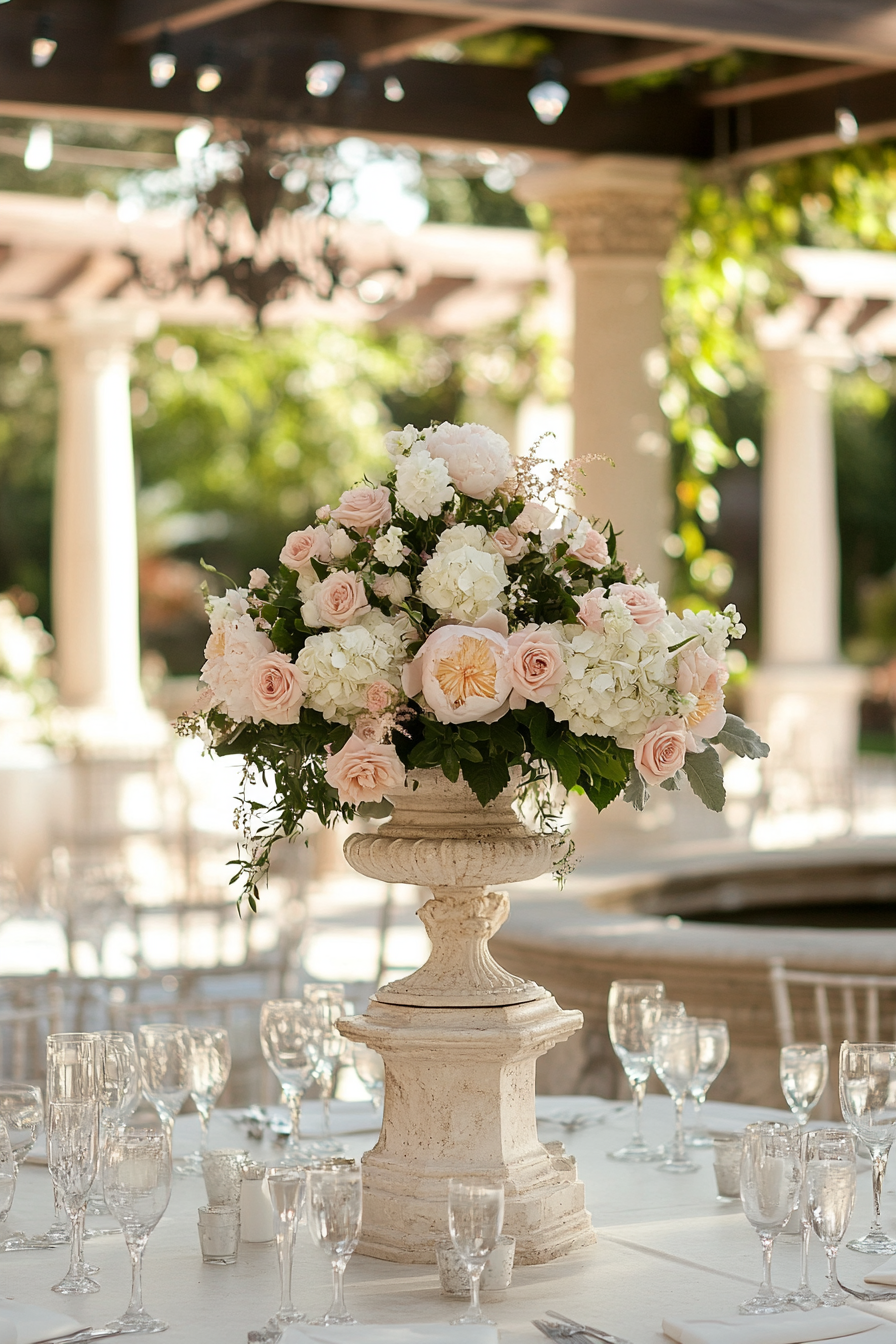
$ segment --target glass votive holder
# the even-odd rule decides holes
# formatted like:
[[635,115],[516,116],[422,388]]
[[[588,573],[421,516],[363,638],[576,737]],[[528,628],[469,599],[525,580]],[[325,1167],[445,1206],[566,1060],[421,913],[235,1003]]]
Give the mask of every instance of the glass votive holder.
[[[498,1240],[485,1265],[480,1283],[480,1291],[494,1300],[500,1300],[510,1287],[515,1250],[515,1237],[502,1235]],[[451,1241],[443,1241],[437,1247],[437,1260],[442,1296],[468,1298],[470,1294],[470,1281],[468,1272]]]
[[730,1202],[740,1199],[740,1170],[744,1136],[742,1132],[726,1133],[717,1132],[712,1134],[714,1152],[713,1163],[718,1193],[717,1197],[720,1202]]
[[227,1205],[206,1206],[198,1209],[198,1227],[200,1243],[204,1264],[233,1265],[237,1260],[240,1238],[240,1213],[238,1207]]
[[239,1205],[242,1167],[249,1159],[249,1151],[233,1149],[220,1149],[207,1151],[202,1158],[202,1170],[209,1206]]

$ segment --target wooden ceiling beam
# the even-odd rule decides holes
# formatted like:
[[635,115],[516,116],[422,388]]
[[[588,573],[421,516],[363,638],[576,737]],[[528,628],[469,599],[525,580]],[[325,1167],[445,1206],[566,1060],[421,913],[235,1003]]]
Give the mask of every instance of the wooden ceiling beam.
[[789,96],[881,74],[881,66],[853,64],[828,66],[817,69],[762,79],[704,92],[698,96],[698,102],[705,107],[731,107],[778,97]]
[[588,86],[600,86],[657,73],[676,70],[723,56],[730,50],[729,46],[716,42],[679,45],[664,45],[664,49],[658,50],[628,59],[577,71],[574,77],[576,83]]
[[165,30],[174,33],[184,32],[263,7],[270,0],[120,0],[116,37],[123,43],[141,43],[152,39]]
[[506,30],[507,22],[491,20],[467,20],[446,25],[444,21],[437,27],[429,28],[426,32],[387,44],[379,48],[363,52],[358,60],[361,69],[372,69],[396,63],[426,52],[438,43],[458,43],[468,38]]

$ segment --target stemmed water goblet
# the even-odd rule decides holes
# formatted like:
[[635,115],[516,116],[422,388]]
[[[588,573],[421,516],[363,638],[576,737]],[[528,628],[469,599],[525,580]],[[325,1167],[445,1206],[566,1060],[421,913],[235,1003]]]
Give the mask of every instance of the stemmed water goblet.
[[[95,1032],[97,1047],[97,1067],[100,1098],[100,1133],[101,1145],[109,1134],[129,1119],[137,1104],[140,1093],[140,1074],[135,1041],[132,1032],[110,1031]],[[101,1189],[88,1200],[88,1213],[104,1216],[111,1216]]]
[[107,1137],[103,1157],[103,1178],[106,1201],[121,1227],[131,1260],[132,1268],[131,1296],[125,1312],[109,1324],[109,1328],[125,1333],[155,1333],[167,1330],[167,1323],[150,1315],[143,1306],[142,1289],[142,1261],[148,1238],[169,1205],[172,1182],[172,1166],[170,1145],[167,1131],[122,1128]]
[[776,1292],[771,1282],[771,1269],[774,1241],[787,1223],[793,1211],[801,1175],[799,1129],[774,1122],[763,1122],[746,1126],[741,1163],[741,1197],[744,1213],[758,1234],[762,1245],[764,1266],[763,1281],[756,1295],[740,1306],[739,1313],[747,1315],[773,1314],[789,1309],[787,1297]]
[[336,1080],[336,1072],[339,1061],[346,1053],[349,1043],[336,1029],[336,1021],[345,1015],[344,985],[339,984],[327,985],[306,985],[304,989],[305,1000],[313,1006],[318,1018],[318,1031],[314,1039],[313,1046],[317,1056],[313,1077],[318,1082],[323,1110],[325,1146],[328,1151],[339,1150],[341,1146],[332,1142],[330,1108]]
[[675,1130],[671,1147],[657,1168],[671,1174],[685,1174],[699,1170],[698,1165],[687,1157],[684,1143],[683,1122],[684,1101],[697,1074],[698,1066],[698,1020],[690,1017],[667,1016],[662,1014],[653,1035],[653,1068],[673,1100],[675,1111]]
[[5,1125],[0,1120],[0,1223],[4,1222],[13,1203],[16,1188],[17,1176],[17,1167],[12,1146]]
[[782,1091],[788,1106],[801,1127],[806,1125],[813,1110],[822,1096],[828,1080],[828,1053],[826,1044],[794,1044],[780,1048],[779,1074]]
[[385,1086],[385,1070],[383,1058],[379,1053],[362,1044],[355,1044],[352,1056],[352,1063],[361,1082],[367,1091],[374,1111],[378,1112],[383,1105]]
[[210,1116],[227,1083],[231,1069],[231,1053],[228,1031],[222,1027],[191,1029],[190,1094],[200,1118],[201,1136],[199,1149],[173,1164],[177,1175],[202,1175],[202,1158],[208,1148]]
[[85,1294],[99,1292],[99,1286],[86,1271],[83,1261],[83,1221],[89,1192],[97,1174],[99,1151],[99,1107],[98,1098],[79,1100],[58,1100],[49,1102],[47,1120],[47,1146],[49,1171],[59,1192],[60,1201],[71,1221],[71,1255],[69,1269],[61,1281],[53,1285],[53,1291],[63,1294]]
[[480,1302],[480,1280],[489,1256],[494,1249],[502,1231],[504,1212],[504,1183],[451,1179],[449,1183],[448,1219],[451,1241],[469,1276],[471,1297],[468,1310],[451,1323],[455,1325],[476,1324],[494,1325],[483,1317]]
[[697,1018],[698,1054],[697,1073],[688,1091],[694,1105],[695,1126],[685,1130],[686,1144],[693,1147],[713,1147],[712,1137],[702,1124],[702,1109],[705,1103],[707,1092],[726,1064],[730,1053],[730,1042],[727,1022],[719,1019]]
[[190,1091],[192,1040],[189,1028],[180,1024],[145,1024],[138,1028],[138,1045],[143,1094],[154,1106],[168,1140],[169,1152],[173,1153],[174,1119],[180,1111]]
[[279,1166],[268,1168],[267,1181],[273,1210],[280,1282],[280,1306],[260,1333],[273,1341],[279,1338],[281,1332],[289,1325],[307,1320],[305,1315],[294,1307],[291,1296],[291,1287],[297,1226],[300,1220],[305,1196],[306,1174],[300,1167]]
[[262,1005],[260,1020],[260,1039],[265,1059],[279,1081],[290,1112],[291,1126],[286,1152],[288,1159],[295,1160],[310,1155],[314,1150],[301,1142],[301,1104],[303,1096],[311,1082],[318,1055],[314,1044],[318,1029],[317,1017],[313,1005],[301,1000],[271,1000]]
[[880,1221],[880,1202],[882,1185],[890,1149],[896,1137],[896,1043],[852,1043],[844,1041],[841,1046],[839,1064],[839,1087],[841,1107],[844,1120],[855,1136],[864,1143],[871,1156],[874,1211],[872,1227],[864,1237],[847,1243],[848,1249],[863,1253],[896,1254],[896,1242],[883,1231]]
[[[81,1203],[77,1198],[76,1171],[58,1180],[53,1173],[50,1144],[50,1107],[57,1103],[76,1103],[93,1106],[96,1118],[97,1134],[93,1166],[95,1178],[98,1163],[100,1091],[97,1035],[93,1033],[56,1033],[47,1037],[47,1085],[46,1094],[48,1109],[47,1132],[48,1162],[53,1179],[56,1222],[46,1235],[52,1245],[71,1240],[71,1258],[69,1271],[62,1283],[93,1285],[86,1287],[59,1287],[59,1291],[90,1292],[98,1290],[91,1277],[98,1268],[85,1264],[83,1257],[87,1195]],[[68,1122],[60,1115],[59,1124],[69,1123],[72,1127],[72,1143],[77,1137],[72,1111]],[[67,1142],[61,1129],[55,1150],[64,1156],[61,1148]],[[71,1230],[67,1231],[60,1225],[63,1214],[69,1217]],[[84,1152],[78,1159],[82,1167],[87,1162],[89,1153]],[[64,1189],[68,1180],[73,1193],[67,1197]]]
[[360,1170],[355,1166],[311,1168],[307,1174],[307,1217],[309,1230],[314,1243],[329,1254],[333,1271],[333,1300],[325,1315],[314,1323],[320,1325],[348,1325],[356,1323],[346,1308],[344,1300],[344,1276],[346,1267],[360,1237],[362,1208],[362,1179]]
[[[17,1176],[19,1166],[33,1146],[39,1134],[44,1129],[44,1109],[40,1089],[36,1086],[12,1082],[1,1082],[0,1087],[0,1120],[5,1126]],[[30,1237],[21,1232],[10,1232],[0,1242],[0,1252],[47,1248],[54,1244],[46,1236]]]
[[660,1016],[665,992],[662,982],[648,982],[617,980],[611,984],[608,1002],[608,1031],[613,1048],[624,1070],[631,1089],[634,1105],[634,1126],[631,1140],[623,1147],[607,1155],[618,1161],[643,1162],[656,1160],[660,1153],[646,1144],[642,1135],[643,1102],[653,1060],[653,1035]]
[[843,1306],[849,1299],[839,1286],[836,1271],[836,1257],[853,1211],[856,1192],[856,1157],[854,1136],[841,1131],[821,1130],[806,1135],[806,1200],[808,1216],[812,1229],[822,1242],[827,1260],[827,1285],[820,1302],[829,1307]]

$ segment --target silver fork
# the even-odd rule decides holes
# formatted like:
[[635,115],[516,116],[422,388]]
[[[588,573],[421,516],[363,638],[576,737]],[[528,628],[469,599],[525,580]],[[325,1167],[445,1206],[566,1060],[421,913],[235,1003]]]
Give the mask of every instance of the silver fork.
[[853,1289],[842,1283],[837,1276],[835,1271],[835,1278],[840,1289],[849,1295],[860,1300],[871,1302],[878,1301],[889,1301],[896,1300],[896,1291],[889,1291],[871,1292]]
[[583,1325],[554,1311],[548,1310],[547,1315],[564,1324],[555,1328],[563,1331],[563,1337],[568,1339],[576,1335],[590,1336],[599,1340],[606,1344],[630,1344],[632,1342],[597,1328]]

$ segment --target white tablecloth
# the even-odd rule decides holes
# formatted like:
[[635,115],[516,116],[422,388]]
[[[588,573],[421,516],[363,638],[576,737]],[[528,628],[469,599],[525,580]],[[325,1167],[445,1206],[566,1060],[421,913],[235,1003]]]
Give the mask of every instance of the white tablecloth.
[[[718,1203],[709,1150],[694,1150],[701,1170],[688,1176],[667,1176],[654,1168],[609,1162],[606,1151],[623,1144],[631,1128],[628,1111],[570,1134],[549,1121],[539,1125],[542,1140],[561,1139],[576,1157],[598,1237],[597,1244],[547,1265],[517,1268],[506,1300],[489,1304],[489,1314],[500,1324],[502,1344],[532,1344],[543,1338],[530,1322],[550,1308],[618,1334],[636,1344],[661,1344],[661,1317],[731,1314],[760,1282],[760,1244],[737,1204]],[[145,1259],[144,1290],[147,1308],[170,1322],[170,1344],[245,1344],[248,1330],[260,1326],[278,1305],[278,1279],[274,1246],[242,1245],[238,1263],[231,1267],[203,1266],[199,1250],[195,1211],[205,1200],[202,1178],[176,1179],[169,1211],[150,1238]],[[98,1324],[118,1314],[127,1303],[130,1263],[120,1235],[88,1241],[88,1258],[100,1267],[101,1295],[61,1298],[48,1289],[63,1274],[69,1248],[0,1256],[0,1295],[72,1313],[85,1323]],[[456,1301],[441,1297],[436,1267],[397,1265],[355,1255],[346,1274],[347,1305],[360,1321],[372,1323],[442,1321],[457,1313]],[[322,1313],[329,1301],[330,1267],[303,1227],[299,1229],[293,1299],[310,1317]],[[25,1165],[8,1225],[35,1233],[46,1229],[52,1217],[51,1185],[46,1168]],[[709,1102],[706,1108],[709,1126],[732,1129],[775,1113]],[[671,1128],[671,1104],[665,1097],[647,1097],[645,1134],[652,1143],[666,1140]],[[539,1114],[548,1117],[607,1111],[608,1103],[579,1098],[539,1098]],[[775,1280],[781,1286],[795,1286],[798,1276],[798,1241],[779,1238],[775,1253]],[[364,1103],[335,1103],[335,1130],[354,1130],[371,1123],[372,1109]],[[225,1115],[212,1120],[212,1144],[268,1151],[247,1141]],[[842,1250],[840,1278],[858,1288],[871,1259]],[[870,1216],[870,1174],[861,1173],[853,1230],[866,1231]],[[198,1121],[194,1115],[177,1121],[176,1153],[196,1145]],[[358,1156],[375,1141],[373,1134],[347,1137],[346,1150]],[[884,1225],[896,1233],[896,1199],[884,1192]],[[812,1248],[814,1286],[822,1288],[823,1257],[817,1243]],[[304,1107],[309,1130],[320,1128],[319,1103]]]

